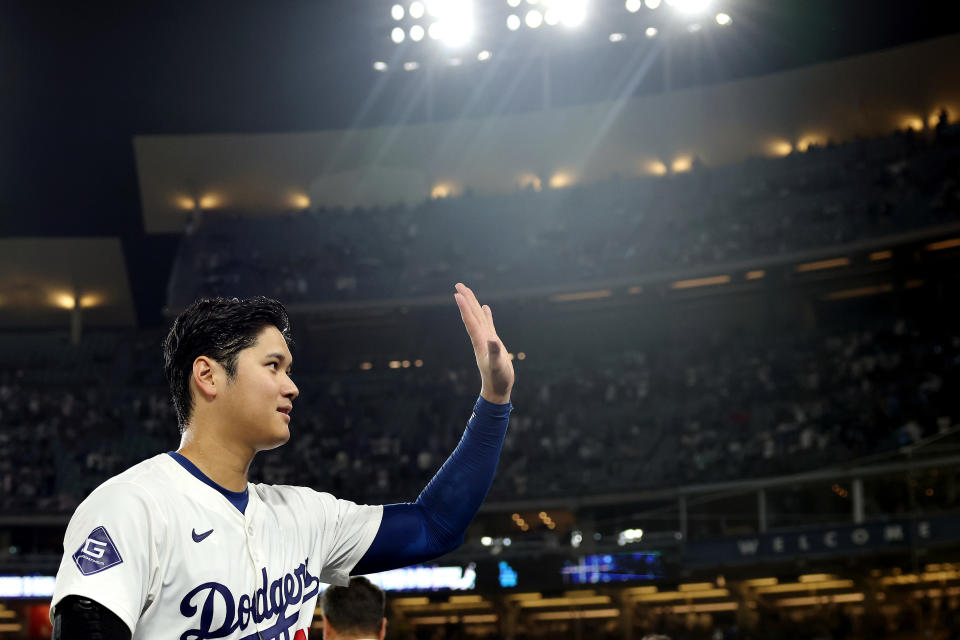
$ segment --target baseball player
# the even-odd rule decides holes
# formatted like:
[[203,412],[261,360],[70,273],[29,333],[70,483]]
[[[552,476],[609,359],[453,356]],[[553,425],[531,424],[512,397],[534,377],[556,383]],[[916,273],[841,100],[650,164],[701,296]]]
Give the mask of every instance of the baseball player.
[[283,305],[267,298],[198,300],[177,317],[164,343],[164,364],[182,434],[179,450],[152,457],[103,483],[77,508],[68,525],[51,608],[54,640],[180,639],[306,640],[322,582],[347,586],[350,575],[389,570],[437,557],[458,548],[492,481],[512,408],[513,365],[494,327],[490,306],[481,306],[471,289],[457,282],[454,297],[473,346],[483,385],[459,445],[413,503],[362,506],[309,488],[247,483],[248,469],[256,453],[282,445],[289,439],[292,409],[299,390],[291,378],[290,323]]

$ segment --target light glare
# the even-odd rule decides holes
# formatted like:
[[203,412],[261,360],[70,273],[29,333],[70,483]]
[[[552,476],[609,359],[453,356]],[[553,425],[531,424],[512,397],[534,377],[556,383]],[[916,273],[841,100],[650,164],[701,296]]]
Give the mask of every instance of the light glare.
[[578,27],[586,20],[587,0],[555,0],[554,4],[559,10],[563,24],[568,27]]
[[512,13],[507,19],[507,28],[512,31],[515,31],[520,28],[521,24],[520,17]]
[[398,44],[402,42],[405,38],[405,33],[403,29],[399,27],[397,27],[392,30],[391,34],[391,38],[393,42]]
[[391,15],[393,19],[398,21],[403,19],[405,12],[403,6],[399,5],[400,4],[395,4],[391,9]]
[[676,9],[682,12],[693,15],[702,13],[709,7],[713,0],[674,0],[673,5]]
[[537,10],[531,10],[526,14],[525,18],[525,22],[528,27],[532,29],[535,29],[542,25],[543,19],[543,15]]
[[449,46],[457,47],[467,43],[472,37],[474,30],[473,5],[472,0],[432,0],[428,5],[432,16],[437,18],[439,39]]
[[661,0],[647,0],[646,5],[649,9],[653,10],[657,9],[660,5],[661,4]]
[[544,15],[544,21],[547,25],[551,26],[555,26],[560,23],[561,18],[560,14],[557,10],[551,7],[547,9]]
[[418,42],[424,38],[425,32],[421,25],[414,25],[410,30],[410,37],[413,41]]
[[642,4],[641,0],[626,0],[625,4],[627,11],[632,12],[630,13],[635,13],[641,8]]
[[410,4],[409,13],[412,18],[417,19],[422,18],[424,14],[425,8],[422,2],[416,1]]

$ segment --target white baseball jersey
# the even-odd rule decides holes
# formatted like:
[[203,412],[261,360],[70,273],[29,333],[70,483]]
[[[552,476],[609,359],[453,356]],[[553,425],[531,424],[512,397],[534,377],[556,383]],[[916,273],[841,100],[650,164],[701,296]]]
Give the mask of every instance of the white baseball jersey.
[[64,541],[64,554],[56,579],[53,607],[66,595],[80,595],[97,601],[119,616],[131,628],[133,639],[202,640],[217,638],[260,640],[306,640],[313,619],[321,581],[346,586],[350,572],[371,545],[382,519],[382,506],[360,505],[303,487],[249,484],[249,501],[243,514],[223,494],[164,453],[142,462],[99,486],[77,509],[69,522]]

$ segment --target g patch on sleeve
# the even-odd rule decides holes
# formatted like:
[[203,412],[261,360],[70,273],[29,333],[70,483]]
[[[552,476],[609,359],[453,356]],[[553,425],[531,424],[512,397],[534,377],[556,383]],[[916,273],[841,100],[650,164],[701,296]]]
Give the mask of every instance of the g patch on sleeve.
[[72,557],[77,567],[83,575],[92,575],[124,562],[111,538],[104,527],[100,526],[96,528],[89,534],[84,542]]

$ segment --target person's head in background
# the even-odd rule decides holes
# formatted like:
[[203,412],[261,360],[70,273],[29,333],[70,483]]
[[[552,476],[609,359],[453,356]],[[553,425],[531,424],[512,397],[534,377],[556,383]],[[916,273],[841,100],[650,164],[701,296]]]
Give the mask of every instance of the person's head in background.
[[348,587],[331,586],[324,591],[321,598],[321,606],[323,621],[323,636],[325,640],[384,640],[387,622],[385,615],[385,595],[383,591],[364,577],[351,577]]

